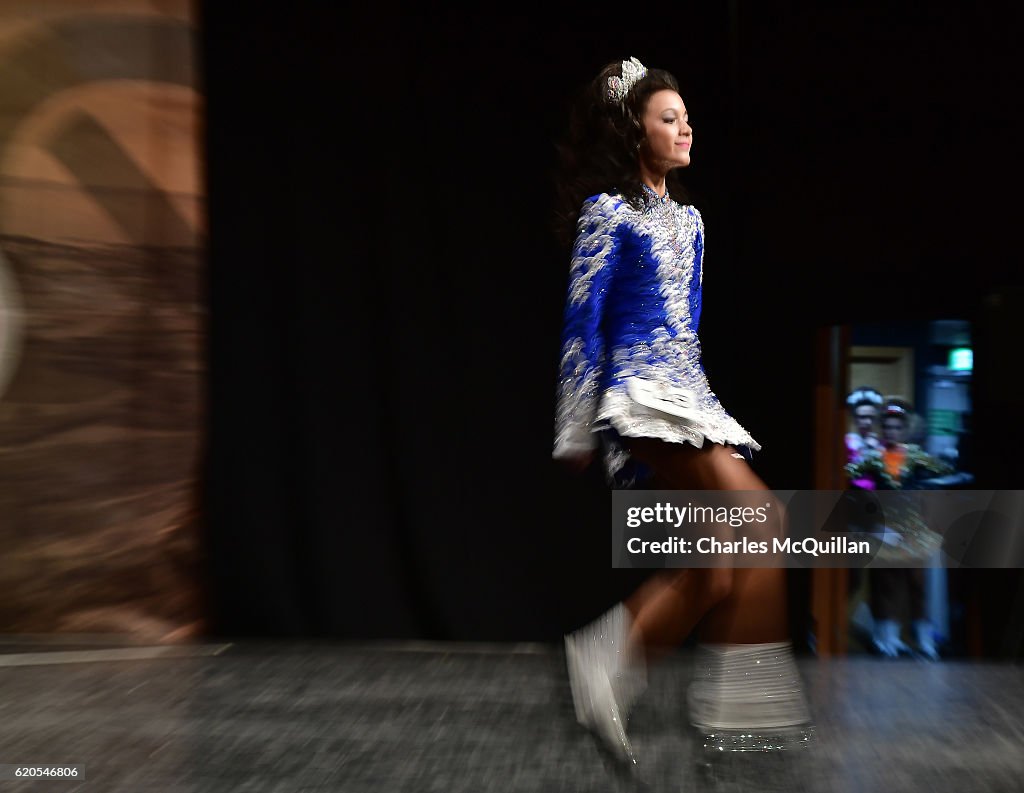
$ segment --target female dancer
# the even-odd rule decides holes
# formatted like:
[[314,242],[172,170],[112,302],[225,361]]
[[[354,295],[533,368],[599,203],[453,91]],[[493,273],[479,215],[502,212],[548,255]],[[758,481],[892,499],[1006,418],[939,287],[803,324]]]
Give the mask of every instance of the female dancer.
[[[928,477],[951,473],[947,465],[928,454],[918,445],[907,443],[907,432],[912,412],[910,404],[899,398],[890,398],[885,404],[882,419],[883,436],[881,446],[866,451],[846,465],[854,486],[876,490],[896,490],[911,491],[905,500],[891,499],[887,503],[885,543],[879,552],[879,557],[895,563],[917,561],[933,556],[941,546],[942,538],[927,526],[913,497],[914,493]],[[870,570],[870,607],[874,621],[872,643],[876,651],[887,658],[916,654],[901,638],[902,627],[898,618],[902,599],[907,599],[918,653],[927,660],[940,660],[934,638],[935,628],[925,614],[925,570],[919,566],[892,566]]]
[[[748,432],[723,409],[704,376],[697,333],[700,310],[705,229],[698,209],[673,199],[683,195],[676,171],[690,164],[693,131],[674,76],[631,59],[606,66],[591,85],[575,115],[563,154],[561,190],[568,238],[574,238],[563,339],[554,456],[578,470],[587,467],[601,445],[610,477],[632,476],[646,468],[668,489],[767,491],[738,450],[760,449]],[[660,572],[623,603],[566,638],[567,660],[577,718],[626,763],[637,762],[624,728],[629,709],[645,687],[647,665],[685,639],[700,621],[702,649],[697,682],[689,691],[690,719],[717,748],[767,748],[809,738],[809,719],[789,641],[784,570],[720,568]]]
[[[848,463],[858,462],[870,453],[880,453],[883,448],[876,431],[879,410],[884,403],[884,396],[874,388],[862,386],[851,393],[847,398],[847,404],[851,411],[856,430],[849,432],[845,435]],[[866,489],[871,489],[866,481],[862,486]]]

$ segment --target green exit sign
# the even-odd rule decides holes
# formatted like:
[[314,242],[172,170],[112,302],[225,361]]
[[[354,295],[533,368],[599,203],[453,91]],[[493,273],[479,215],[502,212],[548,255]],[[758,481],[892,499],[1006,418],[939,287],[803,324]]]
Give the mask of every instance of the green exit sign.
[[950,350],[949,354],[948,369],[955,371],[972,371],[973,367],[973,352],[971,348],[957,348]]

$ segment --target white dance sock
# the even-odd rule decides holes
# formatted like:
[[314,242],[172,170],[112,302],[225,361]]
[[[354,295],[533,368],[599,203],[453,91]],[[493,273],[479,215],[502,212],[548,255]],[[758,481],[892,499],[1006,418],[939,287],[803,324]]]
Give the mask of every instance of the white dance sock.
[[708,735],[726,732],[743,734],[750,746],[741,741],[731,748],[771,748],[781,735],[790,735],[795,743],[803,743],[810,735],[811,721],[801,679],[793,656],[791,643],[787,641],[755,644],[720,644],[700,645],[697,652],[695,677],[688,694],[691,722],[700,731]]
[[632,751],[625,733],[625,722],[631,709],[647,686],[646,666],[642,649],[630,645],[628,639],[632,623],[631,615],[623,603],[619,603],[592,623],[565,637],[570,680],[577,719],[583,725],[598,732],[606,743],[624,759],[632,759]]

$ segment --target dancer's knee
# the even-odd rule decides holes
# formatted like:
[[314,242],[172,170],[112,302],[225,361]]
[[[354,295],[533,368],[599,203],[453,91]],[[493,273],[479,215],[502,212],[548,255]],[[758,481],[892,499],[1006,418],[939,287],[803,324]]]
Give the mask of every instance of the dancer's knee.
[[725,600],[731,595],[734,585],[734,570],[730,567],[705,569],[705,578],[704,595],[708,602],[708,607],[713,606]]
[[693,602],[700,602],[703,607],[710,608],[729,597],[734,590],[734,570],[729,566],[719,568],[694,568],[682,569],[666,575],[667,584],[678,593],[681,598]]

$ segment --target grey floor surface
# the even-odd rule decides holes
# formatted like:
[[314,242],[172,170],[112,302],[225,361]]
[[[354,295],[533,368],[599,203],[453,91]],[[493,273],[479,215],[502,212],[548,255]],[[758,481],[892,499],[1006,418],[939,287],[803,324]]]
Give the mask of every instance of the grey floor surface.
[[653,669],[650,689],[630,719],[630,732],[643,765],[639,777],[618,772],[574,721],[560,648],[539,645],[383,644],[206,645],[183,648],[32,646],[20,654],[8,643],[0,657],[0,764],[77,764],[84,766],[85,780],[0,781],[0,791],[158,791],[165,793],[348,791],[730,791],[1024,791],[1024,668],[1007,664],[800,659],[818,731],[813,747],[791,753],[717,756],[709,767],[686,726],[684,696],[692,669],[691,656],[682,652]]

